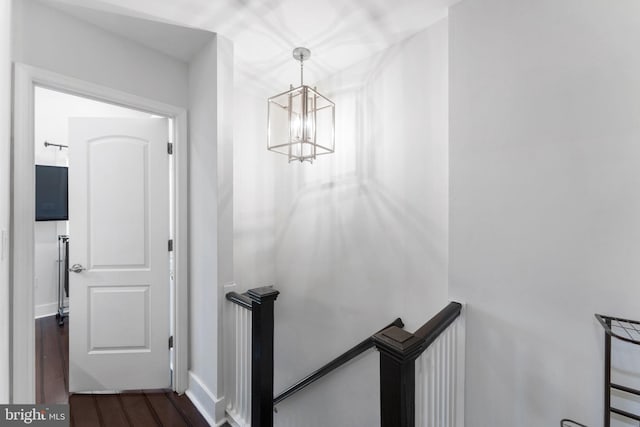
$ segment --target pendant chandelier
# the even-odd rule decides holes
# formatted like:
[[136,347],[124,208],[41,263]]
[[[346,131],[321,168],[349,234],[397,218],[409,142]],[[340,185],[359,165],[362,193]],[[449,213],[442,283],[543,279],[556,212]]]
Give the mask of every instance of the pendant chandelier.
[[312,162],[320,155],[333,153],[335,142],[335,104],[330,100],[321,94],[314,88],[304,85],[303,78],[303,64],[311,55],[310,50],[302,47],[293,49],[293,58],[300,62],[300,86],[294,88],[291,84],[289,90],[269,98],[268,103],[268,150],[288,156],[289,161]]

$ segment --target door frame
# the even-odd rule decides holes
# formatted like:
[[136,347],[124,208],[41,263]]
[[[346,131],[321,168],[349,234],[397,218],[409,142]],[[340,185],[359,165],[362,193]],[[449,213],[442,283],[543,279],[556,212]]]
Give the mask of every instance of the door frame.
[[12,176],[11,272],[11,361],[11,402],[16,403],[35,404],[35,331],[34,320],[35,187],[34,166],[35,162],[34,145],[34,87],[38,86],[167,117],[174,119],[173,162],[174,178],[173,187],[174,201],[172,208],[174,236],[174,318],[170,320],[174,330],[173,373],[172,384],[175,392],[182,393],[188,388],[188,290],[188,179],[187,160],[188,154],[187,109],[156,101],[39,68],[19,63],[14,63],[14,98]]

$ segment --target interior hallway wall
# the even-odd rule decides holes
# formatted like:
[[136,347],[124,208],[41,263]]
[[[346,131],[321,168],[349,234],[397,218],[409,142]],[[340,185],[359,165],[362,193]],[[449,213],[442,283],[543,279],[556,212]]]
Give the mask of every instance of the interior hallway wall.
[[233,48],[231,42],[223,37],[216,36],[194,57],[189,66],[190,127],[189,166],[189,266],[190,286],[189,307],[190,329],[190,358],[188,395],[212,425],[219,425],[225,417],[223,350],[223,306],[225,286],[233,284],[233,118]]
[[239,291],[243,292],[251,288],[276,284],[275,245],[275,183],[274,172],[282,166],[281,159],[266,150],[267,100],[270,94],[258,88],[247,89],[243,86],[235,86],[234,143],[234,263],[234,279]]
[[[276,303],[275,362],[275,388],[278,392],[318,368],[398,317],[402,317],[408,330],[415,330],[447,304],[448,234],[448,23],[445,19],[374,57],[320,82],[309,82],[336,103],[336,154],[319,157],[314,164],[287,163],[286,156],[268,153],[274,157],[276,224],[275,234],[276,288],[282,292]],[[372,351],[364,357],[350,364],[279,405],[275,420],[276,426],[379,426],[379,393],[378,354]],[[314,67],[313,57],[304,67]]]
[[0,356],[0,404],[9,403],[9,385],[10,317],[9,265],[10,261],[9,250],[10,208],[10,180],[11,110],[11,17],[11,0],[0,0],[0,314]]
[[[640,3],[634,0],[479,0],[459,2],[450,12],[450,122],[450,270],[451,296],[467,302],[466,426],[473,427],[500,426],[552,426],[566,416],[591,426],[602,425],[603,401],[603,331],[594,317],[595,312],[637,319],[640,294],[640,143]],[[637,349],[627,368],[639,381],[640,366]]]
[[[188,125],[190,138],[200,138],[196,148],[189,151],[189,185],[188,211],[193,212],[199,208],[197,200],[204,200],[212,195],[211,186],[218,182],[218,159],[232,165],[227,153],[219,158],[217,149],[230,146],[229,132],[220,129],[216,104],[228,98],[228,94],[222,97],[218,87],[225,79],[212,80],[212,76],[228,76],[234,69],[228,58],[231,54],[225,47],[223,61],[216,60],[221,51],[207,42],[190,60],[191,64],[151,49],[119,35],[102,29],[34,0],[20,0],[15,2],[13,13],[13,60],[135,95],[187,109],[191,118],[198,117],[204,125],[198,127],[191,119]],[[189,245],[189,260],[200,260],[207,263],[206,268],[189,275],[189,289],[192,294],[210,293],[215,296],[202,309],[194,308],[192,298],[189,309],[191,336],[190,346],[190,369],[203,381],[190,381],[188,386],[192,396],[201,397],[196,403],[210,421],[219,421],[224,392],[222,388],[221,360],[211,360],[210,355],[218,353],[219,339],[209,334],[201,342],[204,346],[192,342],[203,331],[211,332],[220,327],[218,306],[222,292],[221,278],[217,276],[219,261],[233,262],[218,256],[216,240],[219,225],[232,231],[232,221],[227,220],[232,214],[232,204],[226,202],[227,211],[222,210],[225,222],[218,224],[219,215],[206,210],[203,216],[192,218],[189,225],[191,236],[198,232],[214,245]],[[29,393],[16,382],[14,386],[20,401],[29,401]],[[207,167],[205,180],[194,186],[194,171]],[[233,172],[230,166],[224,169],[224,184],[220,188],[227,188]],[[23,347],[13,345],[14,355],[30,354],[27,342]],[[232,253],[233,242],[226,240],[225,254]],[[221,271],[225,273],[234,269],[226,264]],[[195,67],[199,69],[197,82],[192,72]],[[197,156],[202,148],[208,156]],[[209,40],[215,42],[215,34],[211,33]],[[212,194],[217,197],[219,188]],[[196,87],[205,88],[197,92]],[[225,106],[224,111],[232,111]],[[231,123],[227,118],[223,123]],[[201,366],[205,373],[200,373]]]
[[20,0],[14,2],[13,61],[38,67],[147,98],[178,106],[188,107],[188,72],[186,63],[136,43],[57,10],[35,0]]

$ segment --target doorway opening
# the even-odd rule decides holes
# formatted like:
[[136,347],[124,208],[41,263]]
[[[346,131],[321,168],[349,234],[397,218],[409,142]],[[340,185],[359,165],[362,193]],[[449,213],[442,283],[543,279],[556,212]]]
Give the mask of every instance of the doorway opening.
[[[87,198],[86,194],[68,193],[68,205],[64,206],[66,189],[78,189],[77,185],[66,185],[68,179],[78,178],[77,174],[71,173],[75,165],[69,163],[69,152],[75,148],[70,142],[70,118],[134,119],[143,120],[164,120],[166,142],[174,141],[174,119],[40,86],[34,86],[34,124],[34,160],[36,171],[36,220],[34,224],[34,307],[36,346],[36,403],[67,403],[69,389],[69,316],[74,316],[74,308],[69,299],[69,282],[74,279],[73,268],[69,261],[74,250],[74,235],[87,231],[82,227],[74,228],[73,216],[69,217],[69,207],[82,202],[78,198]],[[168,160],[162,167],[167,168],[167,191],[169,204],[165,207],[169,220],[165,236],[171,239],[174,235],[174,176],[172,162]],[[167,255],[168,306],[164,307],[170,319],[174,318],[174,306],[175,284],[173,280],[174,252],[170,251]],[[166,375],[171,385],[174,355],[170,355]],[[117,171],[122,165],[114,164],[101,167]],[[171,320],[168,334],[173,337],[175,323]],[[75,304],[91,303],[84,298],[74,300]],[[115,337],[126,331],[111,331]],[[117,253],[120,249],[112,248],[112,252]],[[98,229],[105,225],[95,224]],[[114,248],[119,243],[113,242]]]
[[[165,349],[168,357],[162,367],[163,387],[170,385],[177,393],[183,393],[188,385],[188,366],[187,265],[188,255],[187,226],[187,116],[186,109],[113,89],[32,66],[16,63],[14,67],[14,122],[12,214],[13,218],[11,243],[12,253],[12,301],[11,398],[13,402],[36,403],[35,316],[34,298],[35,270],[34,260],[35,248],[35,154],[35,92],[38,87],[51,89],[58,92],[76,95],[89,100],[98,100],[113,106],[123,106],[146,114],[161,116],[156,118],[158,143],[149,146],[163,148],[163,153],[169,160],[156,169],[168,172],[168,162],[173,165],[173,179],[150,179],[145,182],[154,183],[171,181],[171,185],[162,185],[164,189],[170,191],[174,202],[170,211],[164,208],[159,211],[174,219],[171,224],[167,223],[161,232],[147,233],[148,236],[162,236],[162,241],[152,246],[167,249],[167,239],[172,235],[174,240],[172,273],[174,287],[173,304],[169,303],[170,292],[162,293],[167,299],[162,305],[162,311],[172,313],[171,327],[174,332],[171,359],[174,368],[171,379],[166,374],[169,363],[168,332],[162,339],[161,346],[156,333],[156,347]],[[126,167],[108,150],[94,158],[111,157],[111,163],[102,161],[95,164],[103,166],[101,173],[109,179],[97,179],[86,176],[81,179],[69,179],[70,184],[92,182],[110,183],[110,175],[120,179],[120,188],[131,194],[130,187],[140,189],[141,185],[129,186],[122,178],[122,170],[139,170],[134,167]],[[85,346],[85,350],[103,354],[117,355],[122,349],[110,345],[109,338],[118,339],[120,333],[112,333],[104,339],[92,342],[93,348]],[[138,286],[138,290],[130,287],[129,302],[144,302],[144,286]],[[173,120],[173,154],[169,156],[166,138],[168,125],[166,117]],[[89,130],[103,125],[98,118],[71,118],[70,120],[85,121],[84,128]],[[109,334],[113,329],[108,322],[92,322],[93,327]],[[81,277],[93,272],[82,267],[74,270],[73,277]],[[132,389],[120,387],[92,387],[93,390],[118,391]],[[110,205],[126,207],[135,204],[123,199]],[[121,331],[130,338],[136,329],[123,327]],[[113,120],[145,121],[150,124],[155,119],[115,119]],[[93,212],[108,212],[102,216],[108,216],[113,210],[97,208]],[[110,237],[109,228],[102,228],[102,237]],[[167,267],[166,275],[160,281],[168,286],[167,279],[170,275]],[[87,165],[85,161],[69,161],[77,165]],[[143,354],[148,350],[139,346],[138,353]],[[142,326],[144,332],[158,329]],[[70,296],[81,295],[69,288]],[[111,368],[102,375],[119,371]],[[116,296],[104,291],[100,296]],[[89,370],[85,372],[90,379],[94,373]],[[80,253],[77,247],[74,253],[72,242],[71,254]],[[72,326],[70,345],[74,343]],[[87,167],[84,172],[96,170],[92,167]],[[162,331],[170,331],[168,323]],[[83,150],[72,150],[68,153],[78,153]],[[103,313],[109,304],[102,304]],[[145,322],[138,322],[138,332],[141,326]],[[162,206],[170,206],[168,199]],[[89,144],[78,144],[81,149]],[[104,141],[94,137],[91,141]],[[104,148],[115,144],[102,144]],[[70,212],[72,225],[74,214]],[[74,303],[70,303],[72,315]],[[123,156],[124,161],[128,161],[128,156]],[[110,164],[118,166],[104,168]],[[160,126],[164,119],[164,129]],[[89,200],[85,197],[76,200]],[[170,228],[171,235],[165,232]],[[168,251],[163,256],[169,257]],[[94,287],[92,291],[101,290]]]

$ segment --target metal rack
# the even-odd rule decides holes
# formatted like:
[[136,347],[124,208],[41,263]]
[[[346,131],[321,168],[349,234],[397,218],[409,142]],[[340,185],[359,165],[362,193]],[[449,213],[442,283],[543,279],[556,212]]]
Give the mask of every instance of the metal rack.
[[69,235],[58,235],[58,310],[56,317],[58,321],[58,325],[61,326],[64,324],[64,318],[69,316],[69,306],[65,304],[65,298],[68,298],[69,290],[69,261],[68,257],[69,245]]
[[636,345],[640,345],[640,322],[638,321],[607,316],[596,314],[595,316],[603,327],[605,331],[605,341],[604,386],[604,427],[610,427],[612,413],[640,422],[640,414],[631,413],[611,406],[611,390],[617,390],[635,396],[640,396],[640,390],[623,385],[611,382],[611,337]]

